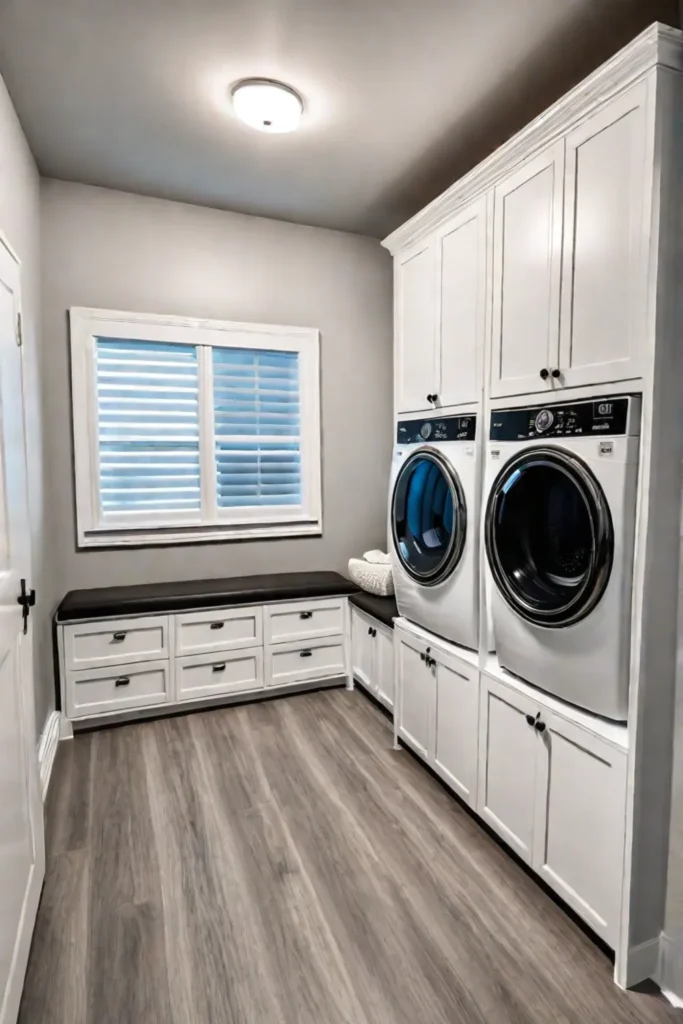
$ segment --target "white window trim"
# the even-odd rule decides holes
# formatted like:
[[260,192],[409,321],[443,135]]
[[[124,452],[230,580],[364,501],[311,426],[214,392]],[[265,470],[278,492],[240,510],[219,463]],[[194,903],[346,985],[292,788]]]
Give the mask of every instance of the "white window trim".
[[[320,380],[319,332],[313,328],[221,321],[76,307],[70,309],[72,410],[78,548],[132,547],[317,535],[322,534]],[[214,509],[210,519],[188,512],[165,514],[168,524],[161,527],[140,513],[132,527],[130,515],[102,520],[99,513],[99,456],[95,378],[95,340],[99,335],[202,346],[198,351],[200,391],[211,394],[207,386],[211,372],[209,347],[219,346],[290,351],[299,353],[301,418],[302,504],[268,516],[261,509],[217,510],[212,403],[200,402],[200,453],[202,508]]]

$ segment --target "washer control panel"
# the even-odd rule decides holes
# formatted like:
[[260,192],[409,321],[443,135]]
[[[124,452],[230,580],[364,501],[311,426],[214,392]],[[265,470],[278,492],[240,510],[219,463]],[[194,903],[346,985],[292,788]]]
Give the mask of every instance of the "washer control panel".
[[529,408],[499,410],[491,413],[490,430],[490,439],[500,441],[529,440],[542,437],[546,438],[606,435],[611,436],[625,435],[627,431],[630,397],[618,397],[549,406],[536,406]]
[[447,441],[474,441],[476,436],[476,413],[458,416],[448,416],[436,418],[412,420],[400,420],[397,425],[397,434],[396,439],[398,444],[416,444],[433,443]]

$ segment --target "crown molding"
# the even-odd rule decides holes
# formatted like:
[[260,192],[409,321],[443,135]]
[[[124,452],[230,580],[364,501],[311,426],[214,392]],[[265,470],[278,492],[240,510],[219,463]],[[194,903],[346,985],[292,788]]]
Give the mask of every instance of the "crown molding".
[[492,187],[516,166],[567,133],[576,122],[590,114],[597,107],[631,85],[657,65],[683,71],[683,32],[660,23],[654,23],[630,43],[424,208],[383,240],[382,245],[393,254],[419,241],[446,222],[458,209]]

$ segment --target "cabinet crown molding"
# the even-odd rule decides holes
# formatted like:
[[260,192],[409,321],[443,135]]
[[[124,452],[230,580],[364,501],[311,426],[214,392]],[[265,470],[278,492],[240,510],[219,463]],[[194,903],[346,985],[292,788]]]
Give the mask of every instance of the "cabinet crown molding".
[[569,131],[572,126],[604,102],[625,89],[657,65],[679,71],[683,71],[683,31],[655,22],[616,54],[409,220],[384,239],[382,245],[393,254],[418,242],[445,223],[465,203],[491,188],[515,167]]

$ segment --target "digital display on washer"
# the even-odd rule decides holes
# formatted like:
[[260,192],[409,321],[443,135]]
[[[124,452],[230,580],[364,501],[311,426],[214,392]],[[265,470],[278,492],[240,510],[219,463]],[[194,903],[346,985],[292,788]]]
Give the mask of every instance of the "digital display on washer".
[[507,441],[559,437],[584,436],[609,436],[624,435],[627,429],[629,401],[628,396],[558,405],[537,406],[520,409],[499,410],[491,413],[490,440]]
[[407,420],[399,421],[397,427],[397,444],[423,444],[427,442],[450,441],[474,441],[476,434],[476,414],[415,420]]

